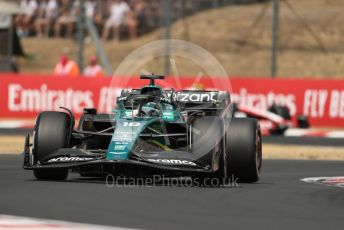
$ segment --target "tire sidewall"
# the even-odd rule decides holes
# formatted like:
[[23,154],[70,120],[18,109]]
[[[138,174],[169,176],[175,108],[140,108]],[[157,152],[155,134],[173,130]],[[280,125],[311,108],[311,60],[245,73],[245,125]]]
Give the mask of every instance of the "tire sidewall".
[[33,151],[34,159],[35,163],[46,157],[52,153],[56,150],[60,148],[65,148],[69,146],[71,126],[71,120],[68,114],[61,112],[49,112],[43,112],[38,115],[34,131],[34,138]]
[[226,148],[227,158],[228,176],[232,179],[237,179],[242,182],[254,182],[258,180],[260,174],[262,163],[262,147],[260,127],[256,119],[248,118],[233,118],[229,127],[226,134]]

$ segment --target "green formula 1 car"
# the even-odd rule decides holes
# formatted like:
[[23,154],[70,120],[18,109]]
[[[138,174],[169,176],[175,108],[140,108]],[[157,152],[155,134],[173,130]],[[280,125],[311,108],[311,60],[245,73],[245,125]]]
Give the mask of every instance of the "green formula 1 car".
[[28,135],[26,139],[24,154],[24,169],[33,170],[35,178],[42,180],[65,180],[71,171],[77,172],[82,176],[105,176],[109,174],[119,177],[123,176],[136,178],[157,175],[168,177],[213,178],[221,179],[225,183],[226,179],[235,177],[244,182],[256,182],[259,178],[262,162],[262,149],[260,128],[257,120],[250,118],[232,118],[232,106],[229,93],[222,91],[208,91],[184,90],[176,92],[172,89],[166,91],[154,83],[156,79],[165,79],[162,75],[144,75],[140,78],[150,80],[150,84],[140,89],[123,89],[117,100],[116,106],[111,114],[98,114],[95,109],[85,109],[77,127],[74,129],[74,116],[67,108],[65,112],[57,112],[47,111],[39,114],[36,121],[33,139],[31,144]]

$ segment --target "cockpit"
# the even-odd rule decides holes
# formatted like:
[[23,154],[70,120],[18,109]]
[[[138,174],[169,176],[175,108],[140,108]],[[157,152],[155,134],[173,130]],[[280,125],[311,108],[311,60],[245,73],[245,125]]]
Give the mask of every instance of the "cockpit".
[[117,101],[117,107],[116,111],[120,113],[122,117],[161,117],[168,120],[174,120],[174,117],[180,115],[175,105],[174,105],[167,99],[163,97],[154,96],[150,95],[134,94],[130,96]]
[[154,83],[155,80],[164,78],[163,76],[155,75],[151,75],[147,76],[143,75],[140,79],[146,79],[150,80],[150,84],[140,89],[131,90],[131,89],[122,91],[121,96],[117,100],[117,104],[116,113],[120,115],[122,118],[127,117],[161,117],[165,120],[169,120],[172,121],[180,118],[180,113],[176,106],[173,102],[170,96]]

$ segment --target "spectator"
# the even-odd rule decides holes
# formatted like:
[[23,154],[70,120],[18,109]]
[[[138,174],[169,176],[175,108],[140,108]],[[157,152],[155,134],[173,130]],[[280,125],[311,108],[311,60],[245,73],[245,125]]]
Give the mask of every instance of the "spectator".
[[89,62],[85,69],[84,68],[84,73],[83,73],[85,77],[99,77],[104,76],[104,74],[102,68],[98,63],[97,57],[93,55],[89,57]]
[[75,3],[74,5],[72,0],[62,0],[62,3],[60,7],[60,11],[59,16],[56,21],[54,30],[55,37],[60,37],[61,35],[61,31],[62,27],[66,27],[66,34],[67,38],[72,36],[73,28],[74,23],[77,21],[77,12],[78,10]]
[[54,75],[63,76],[71,76],[73,77],[81,75],[79,69],[77,65],[74,61],[70,59],[66,53],[65,53],[61,55],[60,58],[59,62],[57,64],[54,69]]
[[36,32],[39,37],[44,36],[48,37],[49,35],[51,23],[56,19],[58,11],[58,5],[56,0],[41,0],[39,7],[37,19],[35,21],[35,26]]
[[106,14],[108,7],[107,1],[103,0],[89,0],[85,2],[85,4],[86,16],[91,19],[93,20],[93,22],[95,25],[99,34],[102,34],[102,32],[104,25],[104,19],[106,18]]
[[91,0],[87,0],[86,2],[85,0],[85,9],[86,17],[93,19],[93,18],[95,14],[96,6],[96,2]]
[[147,0],[146,14],[147,24],[150,28],[154,28],[158,27],[160,23],[161,13],[161,5],[158,1],[154,0]]
[[135,35],[131,37],[136,37],[137,35],[137,31],[136,33],[137,28],[144,28],[147,23],[146,16],[146,3],[142,0],[133,0],[131,3],[131,8],[132,8],[135,15],[137,24],[134,29],[135,29],[134,34]]
[[[128,5],[125,1],[121,0],[113,0],[111,1],[110,12],[110,16],[107,20],[105,24],[105,27],[103,31],[103,35],[102,36],[104,40],[107,40],[109,36],[110,32],[111,29],[114,28],[114,35],[115,41],[119,41],[120,39],[120,27],[121,25],[126,23],[127,17],[130,12],[131,14],[131,11]],[[129,18],[133,18],[130,15]],[[131,26],[133,25],[131,21]]]
[[[129,38],[136,38],[138,33],[140,34],[148,32],[157,27],[161,26],[161,6],[162,0],[84,0],[85,4],[86,16],[93,21],[104,40],[108,39],[110,35],[114,37],[116,41],[120,41],[121,31],[121,26],[125,26],[128,32]],[[59,37],[63,35],[67,37],[71,37],[75,31],[74,27],[79,15],[79,0],[14,0],[20,3],[23,13],[16,17],[16,23],[19,35],[24,36],[28,35],[34,29],[38,36],[48,36],[52,27],[54,36]],[[193,12],[196,0],[174,0],[171,9],[172,21]],[[111,33],[113,29],[114,33]]]
[[19,36],[28,36],[29,32],[29,29],[35,18],[36,13],[38,6],[36,0],[21,0],[20,3],[20,8],[23,13],[18,15],[15,20],[16,22],[17,31]]
[[[131,9],[133,10],[128,11],[127,15],[126,16],[126,26],[127,24],[130,39],[133,39],[137,37],[137,32],[138,20],[137,20],[139,16],[143,16],[140,14],[143,13],[144,8],[144,4],[142,4],[141,6],[140,1],[136,1],[131,5]],[[140,19],[142,19],[141,17]]]
[[104,10],[103,12],[103,5],[106,5],[98,1],[96,5],[94,14],[93,19],[93,21],[95,24],[99,34],[101,34],[104,26],[104,20],[106,17],[104,13],[102,13],[106,11]]

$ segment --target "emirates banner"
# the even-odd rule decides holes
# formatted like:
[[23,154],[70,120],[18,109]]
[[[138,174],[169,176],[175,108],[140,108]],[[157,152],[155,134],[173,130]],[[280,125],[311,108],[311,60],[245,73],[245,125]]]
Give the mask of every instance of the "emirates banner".
[[[308,116],[312,126],[323,126],[344,127],[344,80],[321,80],[299,79],[276,79],[230,78],[231,87],[226,84],[224,78],[213,79],[205,78],[200,79],[194,84],[196,77],[184,77],[176,78],[170,77],[164,81],[160,80],[156,82],[164,88],[187,89],[195,88],[202,89],[218,89],[231,91],[232,101],[261,109],[266,109],[273,104],[285,105],[289,108],[291,115],[303,114]],[[8,74],[0,74],[0,119],[34,119],[39,112],[47,110],[58,110],[62,106],[70,109],[78,116],[82,115],[83,108],[95,108],[102,113],[110,113],[114,107],[116,98],[123,88],[137,88],[147,84],[147,80],[140,80],[136,77],[95,78],[43,76]]]

